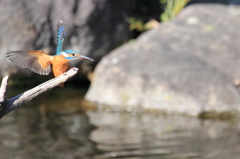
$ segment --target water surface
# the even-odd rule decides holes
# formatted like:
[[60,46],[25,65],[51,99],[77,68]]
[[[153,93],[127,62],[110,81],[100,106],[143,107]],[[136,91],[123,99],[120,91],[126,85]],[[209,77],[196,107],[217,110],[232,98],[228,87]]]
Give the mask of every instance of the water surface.
[[148,159],[177,159],[181,158],[200,159],[238,159],[240,155],[240,126],[237,121],[233,122],[206,120],[200,120],[196,118],[177,116],[169,116],[152,113],[141,113],[131,110],[124,112],[118,112],[118,109],[108,109],[100,108],[96,110],[82,99],[86,90],[66,89],[62,90],[56,89],[48,92],[38,97],[7,115],[0,120],[0,159],[93,159],[113,158]]

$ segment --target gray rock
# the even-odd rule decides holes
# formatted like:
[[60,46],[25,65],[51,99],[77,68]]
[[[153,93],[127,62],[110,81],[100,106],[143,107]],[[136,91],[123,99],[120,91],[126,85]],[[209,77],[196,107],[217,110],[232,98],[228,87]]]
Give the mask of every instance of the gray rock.
[[59,20],[63,20],[66,26],[66,30],[67,36],[64,42],[64,49],[69,49],[69,48],[80,51],[83,54],[89,56],[97,61],[104,55],[117,46],[125,41],[129,39],[129,33],[128,24],[126,20],[126,15],[128,14],[130,3],[134,3],[134,1],[119,1],[103,0],[93,1],[95,0],[88,1],[78,0],[56,1],[42,0],[38,1],[26,0],[0,0],[0,15],[1,13],[0,21],[1,25],[0,34],[0,49],[2,56],[0,56],[0,74],[2,75],[17,71],[20,69],[6,60],[5,54],[7,50],[31,50],[40,49],[53,54],[55,53],[56,43],[57,24]]
[[130,107],[142,107],[148,109],[156,109],[169,113],[188,114],[186,115],[196,116],[200,113],[208,111],[224,112],[227,111],[239,111],[240,98],[239,93],[233,83],[234,79],[240,76],[240,70],[238,67],[240,64],[240,34],[239,30],[240,26],[240,7],[236,6],[212,5],[193,5],[184,9],[180,15],[169,23],[161,24],[156,28],[146,32],[133,42],[125,45],[115,50],[102,59],[95,70],[91,86],[86,95],[87,100],[112,106],[120,106],[127,109]]

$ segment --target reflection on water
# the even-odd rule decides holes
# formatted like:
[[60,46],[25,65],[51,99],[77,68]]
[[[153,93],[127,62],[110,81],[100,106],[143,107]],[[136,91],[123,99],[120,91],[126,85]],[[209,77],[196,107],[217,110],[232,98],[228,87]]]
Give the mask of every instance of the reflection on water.
[[105,112],[88,112],[91,123],[98,127],[91,134],[91,139],[97,143],[97,148],[103,152],[103,154],[95,155],[95,158],[99,159],[104,158],[123,158],[140,159],[145,158],[150,159],[161,158],[168,159],[191,158],[198,159],[202,158],[221,159],[239,159],[240,151],[240,143],[239,132],[240,128],[238,123],[232,123],[217,121],[204,121],[194,118],[178,116],[168,116],[148,114],[138,114],[134,116],[128,113],[117,115],[113,112],[106,115]]
[[[88,138],[91,132],[95,127],[89,123],[89,117],[82,111],[81,104],[81,100],[83,93],[66,89],[62,90],[56,89],[38,97],[31,102],[15,110],[0,120],[0,159],[34,159],[38,158],[45,159],[75,159],[82,158],[91,159],[94,153],[96,153],[95,144]],[[50,95],[53,98],[49,98]]]
[[38,97],[29,103],[24,105],[1,119],[0,122],[0,159],[83,159],[123,158],[138,159],[153,159],[157,158],[172,159],[186,158],[203,159],[238,159],[240,154],[239,137],[240,126],[237,122],[233,123],[207,120],[203,121],[193,118],[178,116],[168,116],[146,113],[135,113],[129,112],[121,113],[114,109],[103,110],[102,108],[97,111],[88,110],[85,114],[86,104],[81,100],[85,92],[77,90],[69,89],[60,90],[56,89],[42,95]]

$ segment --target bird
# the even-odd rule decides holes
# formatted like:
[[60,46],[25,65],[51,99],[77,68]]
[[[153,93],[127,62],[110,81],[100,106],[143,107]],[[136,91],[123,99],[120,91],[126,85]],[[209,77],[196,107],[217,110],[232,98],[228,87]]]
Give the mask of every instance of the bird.
[[[54,55],[49,55],[45,53],[41,50],[27,51],[7,51],[7,58],[12,62],[21,67],[30,69],[34,72],[41,75],[49,75],[49,74],[52,70],[55,77],[56,77],[62,74],[71,68],[69,66],[69,61],[73,60],[82,59],[87,60],[94,61],[93,59],[86,56],[82,55],[77,51],[73,50],[68,50],[62,51],[62,44],[66,35],[65,31],[65,27],[63,23],[63,22],[60,21],[58,25],[57,40],[57,45],[56,54]],[[62,89],[64,87],[64,83],[62,83],[59,85]]]

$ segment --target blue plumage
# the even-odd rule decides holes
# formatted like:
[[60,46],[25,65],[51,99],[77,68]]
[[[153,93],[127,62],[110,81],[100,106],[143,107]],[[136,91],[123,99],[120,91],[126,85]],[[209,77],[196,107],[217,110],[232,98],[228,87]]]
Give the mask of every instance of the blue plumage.
[[62,50],[62,44],[64,40],[64,39],[66,36],[64,23],[61,21],[60,21],[58,25],[58,27],[57,32],[58,30],[57,35],[57,46],[56,55],[60,55],[62,53],[60,53]]
[[[94,60],[90,58],[85,56],[81,55],[80,54],[78,51],[72,50],[67,50],[63,51],[62,48],[62,46],[64,39],[66,36],[64,23],[61,20],[58,25],[57,34],[57,46],[56,55],[60,55],[64,55],[64,57],[66,58],[65,59],[69,60],[80,59],[86,59],[92,61]],[[71,55],[70,57],[67,57],[69,55],[65,55],[64,54],[64,53],[68,54],[72,54]],[[76,55],[78,56],[75,56]]]
[[67,53],[74,54],[79,54],[79,52],[74,50],[66,50],[63,52]]
[[[62,46],[64,39],[66,36],[64,23],[61,21],[60,21],[58,25],[57,34],[57,46],[56,55],[61,55],[61,52],[64,52],[68,54],[79,54],[79,52],[74,50],[67,50],[63,51],[62,48]],[[71,59],[70,57],[69,59]]]
[[65,59],[70,60],[74,60],[78,58],[74,57],[65,57]]
[[65,28],[63,22],[60,21],[60,23],[58,25],[57,40],[57,41],[62,40],[66,37],[66,35],[64,31],[65,31]]

